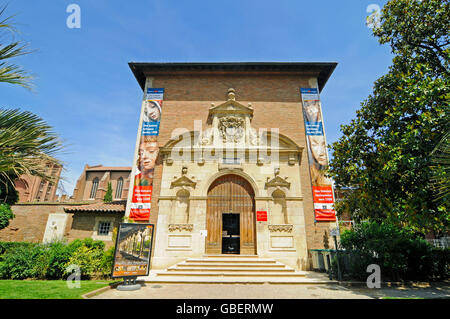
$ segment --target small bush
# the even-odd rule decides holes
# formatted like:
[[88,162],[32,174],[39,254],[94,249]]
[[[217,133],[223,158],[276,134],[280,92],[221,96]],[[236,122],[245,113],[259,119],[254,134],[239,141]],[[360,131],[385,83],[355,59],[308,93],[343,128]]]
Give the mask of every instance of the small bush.
[[111,273],[112,268],[114,260],[114,257],[115,247],[113,246],[104,252],[101,264],[101,271],[104,276],[110,275]]
[[4,279],[15,279],[38,278],[42,278],[45,276],[45,272],[47,268],[47,254],[41,247],[37,245],[31,246],[19,246],[9,250],[4,254],[0,266],[0,277]]
[[71,257],[65,266],[68,267],[71,265],[77,265],[80,269],[82,279],[89,279],[96,273],[100,272],[102,264],[103,251],[95,248],[90,248],[83,245],[76,250]]
[[448,278],[448,269],[449,259],[447,254],[435,249],[423,239],[394,225],[387,223],[366,222],[359,225],[353,230],[346,231],[341,236],[341,245],[345,250],[350,260],[347,272],[352,278],[361,280],[366,279],[368,275],[366,272],[367,266],[371,264],[376,264],[380,266],[383,280],[422,280],[443,279]]
[[60,279],[65,277],[65,273],[66,265],[70,259],[72,252],[68,245],[62,242],[56,242],[48,245],[48,255],[49,253],[48,267],[46,273],[46,279]]
[[9,205],[7,204],[0,204],[0,229],[6,228],[9,224],[10,220],[14,218],[14,215]]
[[69,274],[65,271],[69,265],[74,264],[80,267],[83,279],[90,278],[95,275],[100,275],[104,276],[109,275],[112,267],[114,248],[104,251],[105,244],[101,241],[95,241],[90,238],[82,240],[78,239],[68,244],[64,242],[55,242],[48,244],[43,244],[23,242],[0,242],[0,278],[7,279],[25,279],[29,278],[40,279],[61,279],[66,278]]

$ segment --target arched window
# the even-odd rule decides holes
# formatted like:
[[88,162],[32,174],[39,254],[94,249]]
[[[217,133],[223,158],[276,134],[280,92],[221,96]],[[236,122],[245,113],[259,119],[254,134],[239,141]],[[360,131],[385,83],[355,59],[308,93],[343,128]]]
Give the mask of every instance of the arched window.
[[117,184],[115,196],[116,199],[120,199],[122,195],[123,183],[123,179],[124,178],[120,177],[117,182]]
[[95,199],[96,194],[97,192],[99,181],[98,177],[94,178],[91,191],[90,195],[90,199]]

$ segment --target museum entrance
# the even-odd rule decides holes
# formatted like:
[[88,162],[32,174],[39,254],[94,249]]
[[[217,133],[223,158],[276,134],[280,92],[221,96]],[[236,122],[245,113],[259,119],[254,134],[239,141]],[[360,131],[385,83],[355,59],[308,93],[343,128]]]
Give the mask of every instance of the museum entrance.
[[236,213],[222,213],[222,254],[240,254],[240,214]]
[[212,183],[208,191],[206,222],[207,227],[206,250],[207,254],[247,254],[252,255],[256,254],[255,202],[253,189],[248,181],[237,175],[230,174],[220,177]]

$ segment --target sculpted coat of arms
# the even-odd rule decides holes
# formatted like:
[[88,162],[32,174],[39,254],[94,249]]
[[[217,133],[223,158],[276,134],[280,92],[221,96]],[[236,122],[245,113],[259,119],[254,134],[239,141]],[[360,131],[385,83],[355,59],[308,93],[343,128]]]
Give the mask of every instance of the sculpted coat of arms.
[[223,139],[224,143],[230,143],[228,142],[236,143],[240,142],[244,135],[244,119],[239,117],[231,116],[228,116],[220,118],[219,123],[219,130]]

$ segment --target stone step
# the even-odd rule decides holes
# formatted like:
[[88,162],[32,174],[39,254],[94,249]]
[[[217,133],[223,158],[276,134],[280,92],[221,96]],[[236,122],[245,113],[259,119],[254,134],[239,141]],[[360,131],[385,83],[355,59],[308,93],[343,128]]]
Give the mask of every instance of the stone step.
[[257,259],[253,258],[248,259],[246,258],[228,258],[230,259],[224,258],[190,258],[185,261],[185,263],[269,263],[274,264],[278,262],[273,259],[261,258]]
[[257,259],[259,258],[258,255],[251,255],[233,254],[215,254],[217,255],[212,254],[210,255],[203,255],[204,258],[252,258]]
[[203,268],[199,269],[198,267],[168,267],[167,271],[173,272],[175,271],[180,272],[184,272],[191,271],[196,272],[200,271],[205,272],[250,272],[248,273],[255,272],[295,272],[295,269],[285,268],[281,268],[277,267],[271,268],[266,267],[262,268],[252,267],[213,267]]
[[302,277],[306,276],[304,272],[293,272],[279,271],[281,270],[268,272],[262,271],[255,271],[251,272],[247,271],[217,271],[213,272],[205,271],[169,271],[165,270],[167,271],[156,272],[156,276],[211,276],[209,277],[216,276],[229,276],[236,277],[240,276],[253,277],[262,277],[283,276]]
[[184,263],[180,263],[175,266],[182,268],[188,267],[203,268],[228,267],[257,267],[262,268],[271,267],[284,268],[287,266],[286,265],[279,263],[237,263],[239,262],[233,263],[193,263],[188,262]]
[[228,276],[223,277],[215,276],[216,277],[208,276],[188,276],[184,277],[174,276],[164,276],[152,277],[148,276],[143,278],[146,283],[153,283],[184,284],[196,284],[200,283],[209,284],[271,284],[296,284],[305,285],[314,284],[312,285],[322,284],[326,285],[331,284],[336,284],[336,281],[305,278],[306,277],[292,277],[294,276],[286,277],[246,277],[234,276],[236,277]]

